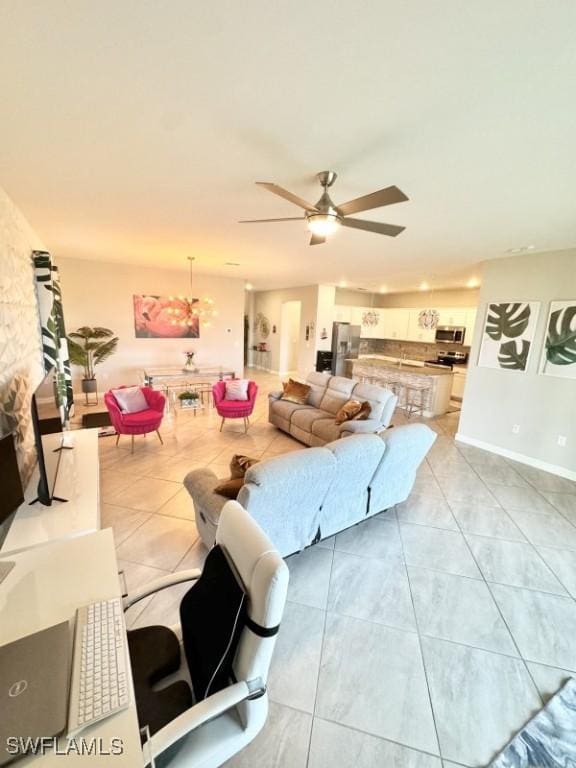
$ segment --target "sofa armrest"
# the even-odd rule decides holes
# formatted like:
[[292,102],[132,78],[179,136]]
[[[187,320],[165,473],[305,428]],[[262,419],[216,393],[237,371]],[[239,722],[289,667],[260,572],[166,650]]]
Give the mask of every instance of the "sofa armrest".
[[369,433],[375,434],[385,431],[385,426],[377,419],[368,419],[364,420],[353,420],[347,421],[340,425],[340,435]]
[[283,391],[272,391],[274,392],[269,392],[268,395],[269,400],[273,401],[281,399],[282,395],[283,395]]
[[223,506],[229,499],[214,492],[215,487],[222,482],[210,468],[201,468],[199,469],[190,471],[184,478],[184,485],[192,498],[196,513],[201,515],[204,519],[208,518],[216,524]]

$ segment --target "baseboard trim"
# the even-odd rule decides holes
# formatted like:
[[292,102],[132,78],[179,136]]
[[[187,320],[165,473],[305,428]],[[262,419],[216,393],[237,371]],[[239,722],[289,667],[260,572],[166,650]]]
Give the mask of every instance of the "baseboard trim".
[[576,482],[576,472],[561,466],[555,465],[489,443],[457,433],[455,439],[459,442],[476,447],[532,467],[548,472]]

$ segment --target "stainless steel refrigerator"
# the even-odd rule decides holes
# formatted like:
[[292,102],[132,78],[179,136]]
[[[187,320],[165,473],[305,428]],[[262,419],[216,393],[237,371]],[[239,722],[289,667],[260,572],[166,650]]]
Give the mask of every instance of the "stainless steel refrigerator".
[[346,360],[358,358],[360,341],[360,326],[339,322],[333,323],[332,342],[332,375],[346,376],[347,367]]

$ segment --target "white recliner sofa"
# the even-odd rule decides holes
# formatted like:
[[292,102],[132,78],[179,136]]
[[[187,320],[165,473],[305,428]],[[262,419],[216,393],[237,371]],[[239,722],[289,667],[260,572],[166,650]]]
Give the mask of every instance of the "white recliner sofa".
[[[412,424],[388,430],[382,435],[353,435],[321,447],[287,453],[258,462],[246,472],[245,483],[238,494],[238,501],[254,518],[284,558],[407,499],[413,487],[417,470],[436,438],[436,433],[424,424]],[[201,468],[188,473],[183,481],[194,502],[196,524],[203,541],[209,548],[213,545],[221,512],[227,501],[213,490],[221,481],[210,468]]]
[[[390,423],[398,398],[393,392],[380,386],[364,384],[348,378],[313,372],[306,377],[306,384],[311,387],[306,404],[298,404],[282,399],[282,392],[277,391],[269,394],[269,421],[304,444],[311,446],[322,446],[341,437],[362,433],[377,433],[385,429]],[[371,407],[370,417],[362,421],[347,421],[340,425],[335,424],[336,415],[342,406],[350,400],[367,401]]]

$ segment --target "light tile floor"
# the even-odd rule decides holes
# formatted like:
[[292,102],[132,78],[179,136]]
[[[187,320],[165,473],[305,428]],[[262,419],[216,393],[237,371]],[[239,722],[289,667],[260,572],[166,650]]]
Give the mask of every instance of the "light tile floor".
[[[432,768],[486,765],[576,668],[576,484],[454,441],[459,414],[452,413],[428,423],[439,435],[420,471],[409,501],[288,559],[291,576],[288,601],[269,680],[271,707],[267,727],[251,746],[228,764],[236,768],[375,768]],[[238,451],[261,459],[304,447],[268,424],[266,391],[279,388],[276,377],[251,371],[261,387],[249,434],[231,421],[220,434],[218,416],[211,410],[196,416],[178,410],[163,423],[164,447],[152,435],[137,440],[134,456],[130,454],[128,438],[116,449],[114,437],[100,439],[102,524],[114,528],[119,559],[130,588],[169,572],[201,565],[206,554],[195,527],[192,504],[181,482],[188,470],[206,465],[225,478],[231,456]],[[175,622],[178,603],[187,586],[179,586],[135,606],[128,615],[129,626]],[[402,413],[395,414],[394,424],[405,422]]]

